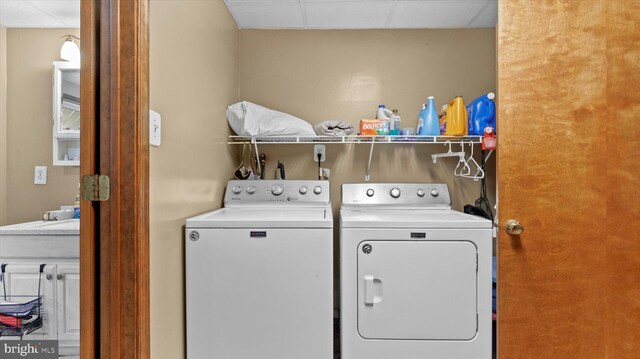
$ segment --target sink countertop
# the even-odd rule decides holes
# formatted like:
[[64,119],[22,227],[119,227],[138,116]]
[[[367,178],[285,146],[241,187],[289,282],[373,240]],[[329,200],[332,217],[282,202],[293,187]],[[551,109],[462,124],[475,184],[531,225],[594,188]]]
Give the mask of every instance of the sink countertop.
[[67,219],[69,220],[53,221],[38,221],[22,223],[5,226],[0,227],[0,235],[78,235],[80,234],[79,228],[80,226],[79,219]]

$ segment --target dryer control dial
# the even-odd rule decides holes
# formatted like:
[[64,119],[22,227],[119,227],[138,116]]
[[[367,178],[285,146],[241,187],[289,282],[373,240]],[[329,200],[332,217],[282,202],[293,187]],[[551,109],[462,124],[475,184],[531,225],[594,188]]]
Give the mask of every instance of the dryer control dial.
[[282,194],[283,192],[283,188],[279,185],[274,185],[271,190],[272,194],[276,196],[278,196]]
[[400,189],[396,187],[397,188],[392,188],[390,192],[391,197],[395,198],[399,198],[401,194],[401,193]]
[[247,187],[246,191],[248,192],[246,193],[253,194],[256,192],[256,188],[252,186],[248,186],[250,187]]
[[438,189],[434,188],[430,191],[431,196],[436,197],[440,194],[439,193]]
[[305,194],[307,193],[308,189],[306,186],[302,186],[301,188],[300,186],[299,193],[304,195]]
[[232,188],[232,192],[235,194],[239,194],[241,191],[241,187],[239,186],[235,186]]
[[322,193],[322,187],[318,186],[316,186],[313,191],[316,195],[318,195]]
[[425,195],[425,190],[421,188],[417,190],[417,195],[420,197],[424,197]]
[[367,189],[366,194],[369,197],[373,197],[374,193],[375,194],[374,190],[370,188],[371,189]]

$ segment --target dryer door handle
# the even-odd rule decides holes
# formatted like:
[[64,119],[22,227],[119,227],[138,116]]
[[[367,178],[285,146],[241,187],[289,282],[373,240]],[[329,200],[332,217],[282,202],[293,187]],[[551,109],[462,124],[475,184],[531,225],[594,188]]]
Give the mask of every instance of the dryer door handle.
[[364,305],[371,306],[382,301],[382,282],[380,279],[370,275],[364,275]]

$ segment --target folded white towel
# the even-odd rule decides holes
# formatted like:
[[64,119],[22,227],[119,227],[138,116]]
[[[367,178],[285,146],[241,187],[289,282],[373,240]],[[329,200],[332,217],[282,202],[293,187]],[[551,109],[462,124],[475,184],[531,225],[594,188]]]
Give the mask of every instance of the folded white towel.
[[354,127],[350,124],[346,122],[342,121],[324,121],[324,122],[314,125],[313,128],[316,134],[323,136],[344,136],[349,135],[354,132]]

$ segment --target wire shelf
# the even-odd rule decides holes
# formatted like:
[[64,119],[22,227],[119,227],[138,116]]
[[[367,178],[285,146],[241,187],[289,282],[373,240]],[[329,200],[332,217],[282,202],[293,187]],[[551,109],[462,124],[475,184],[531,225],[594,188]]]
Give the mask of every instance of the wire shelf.
[[349,136],[323,136],[309,137],[301,136],[229,136],[228,144],[232,145],[252,143],[253,144],[369,144],[373,143],[380,144],[390,143],[403,144],[411,144],[415,143],[419,144],[448,143],[481,143],[483,136],[397,136],[385,135],[371,136],[351,135]]

